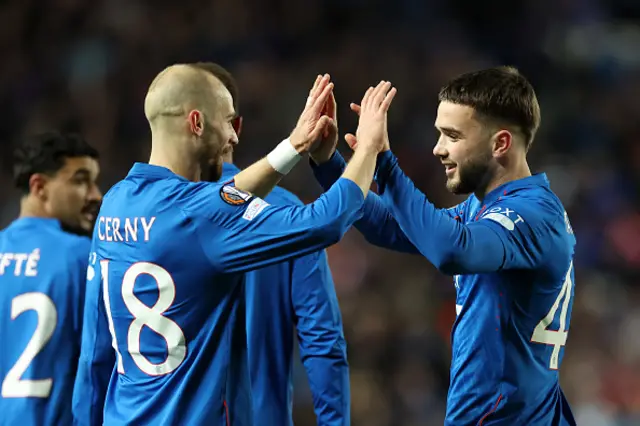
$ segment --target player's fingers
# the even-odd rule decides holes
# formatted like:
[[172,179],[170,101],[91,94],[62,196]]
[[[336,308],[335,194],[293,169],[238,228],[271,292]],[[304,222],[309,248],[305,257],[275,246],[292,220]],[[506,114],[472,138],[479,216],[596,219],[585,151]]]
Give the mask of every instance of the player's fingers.
[[320,114],[329,97],[332,92],[334,86],[333,83],[328,83],[323,90],[315,100],[311,108],[314,114]]
[[321,112],[321,115],[325,115],[329,116],[330,103],[329,100],[323,105]]
[[315,86],[310,93],[306,104],[307,108],[313,105],[318,97],[326,87],[327,84],[329,83],[330,77],[328,74],[326,74],[320,78]]
[[378,106],[380,101],[375,102],[377,101],[376,100],[379,96],[379,94],[384,86],[385,82],[384,80],[381,80],[374,89],[369,98],[369,104],[368,106],[374,107],[377,109]]
[[337,106],[336,104],[334,92],[332,91],[329,96],[322,109],[321,113],[322,115],[326,115],[330,117],[334,120],[336,120]]
[[385,96],[391,87],[391,83],[387,81],[384,81],[378,86],[374,99],[372,99],[372,104],[376,109],[377,110],[380,106],[385,97]]
[[368,103],[368,101],[374,89],[372,86],[370,86],[365,93],[362,100],[360,105],[364,108]]
[[330,94],[328,99],[325,105],[325,110],[326,110],[325,114],[330,117],[335,121],[337,118],[337,106],[334,92],[332,91]]
[[324,133],[325,129],[328,129],[332,122],[331,118],[327,116],[322,116],[317,122],[312,131],[310,137],[310,139],[314,140],[319,139],[322,134]]
[[386,95],[382,102],[380,106],[380,110],[386,113],[388,110],[397,92],[397,90],[394,86]]
[[366,105],[363,101],[362,108],[367,109],[373,105],[373,102],[375,98],[376,97],[381,85],[383,84],[383,80],[374,87],[369,96]]
[[354,112],[359,116],[361,111],[361,109],[360,105],[354,103],[350,103],[350,109]]
[[309,96],[310,96],[314,93],[322,78],[322,75],[318,74],[311,89],[309,92]]
[[355,150],[357,145],[357,141],[356,136],[350,133],[346,133],[348,134],[345,134],[344,138],[346,142],[352,150]]

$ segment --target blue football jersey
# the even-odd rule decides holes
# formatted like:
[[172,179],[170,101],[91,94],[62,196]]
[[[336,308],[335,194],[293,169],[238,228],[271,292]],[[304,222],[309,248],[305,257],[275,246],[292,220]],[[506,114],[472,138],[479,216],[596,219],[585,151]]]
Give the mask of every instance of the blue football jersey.
[[[379,228],[367,227],[368,239],[388,248],[421,253],[441,271],[454,277],[457,317],[452,330],[452,347],[451,380],[447,404],[446,425],[575,425],[575,420],[559,384],[558,373],[567,340],[574,294],[573,258],[576,240],[567,215],[560,201],[551,190],[546,175],[540,174],[507,183],[492,191],[481,200],[472,195],[465,202],[451,209],[436,209],[403,173],[391,151],[379,155],[376,178],[381,197],[368,197],[362,222],[383,224]],[[316,175],[326,189],[332,176],[344,167],[344,160],[336,154],[327,164],[316,167]]]
[[340,179],[334,188],[307,207],[276,206],[235,188],[232,183],[222,184],[189,181],[162,167],[137,163],[124,180],[116,184],[104,197],[92,240],[94,278],[87,283],[87,313],[84,319],[82,350],[74,394],[74,412],[76,423],[100,424],[104,377],[96,378],[96,372],[106,370],[108,355],[105,343],[110,339],[116,353],[115,363],[104,399],[104,423],[109,425],[132,424],[187,425],[252,425],[251,395],[247,364],[243,272],[315,252],[338,241],[351,224],[360,217],[364,198],[358,186],[350,180]]
[[[248,356],[255,425],[292,425],[294,328],[296,328],[300,354],[311,388],[318,426],[350,425],[350,398],[349,375],[345,341],[340,310],[325,251],[320,251],[296,259],[245,273],[246,283]],[[302,202],[294,195],[281,187],[277,187],[264,199],[272,205],[304,206]],[[230,180],[240,170],[231,164],[224,163],[222,181]]]
[[71,399],[80,347],[80,335],[85,282],[89,252],[89,239],[64,232],[59,221],[51,218],[18,218],[0,233],[0,335],[2,339],[0,346],[0,425],[12,426],[16,425],[29,426],[67,425],[72,423]]

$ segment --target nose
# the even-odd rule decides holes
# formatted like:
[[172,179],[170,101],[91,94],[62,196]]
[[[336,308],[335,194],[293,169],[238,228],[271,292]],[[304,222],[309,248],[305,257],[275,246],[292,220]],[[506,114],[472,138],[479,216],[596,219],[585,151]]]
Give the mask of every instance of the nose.
[[447,152],[444,146],[444,144],[442,140],[444,138],[440,137],[437,142],[433,149],[433,153],[435,157],[443,158],[447,156]]
[[98,185],[93,184],[92,187],[88,197],[90,201],[95,202],[101,202],[102,200],[102,193]]

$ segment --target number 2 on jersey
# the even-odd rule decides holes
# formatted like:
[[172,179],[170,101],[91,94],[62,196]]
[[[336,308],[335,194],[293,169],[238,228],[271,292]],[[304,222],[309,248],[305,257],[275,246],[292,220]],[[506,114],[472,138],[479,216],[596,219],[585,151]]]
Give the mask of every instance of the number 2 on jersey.
[[[156,376],[170,374],[185,360],[187,350],[184,333],[175,322],[162,314],[169,309],[175,297],[176,290],[174,281],[167,270],[155,264],[144,262],[139,262],[132,265],[124,274],[121,289],[122,300],[129,312],[133,315],[133,319],[128,328],[127,339],[127,350],[132,359],[140,370],[149,375]],[[141,352],[140,341],[142,330],[146,326],[166,340],[167,350],[167,356],[165,360],[158,364],[151,363]],[[124,368],[118,347],[112,313],[112,309],[109,290],[108,260],[100,260],[103,283],[103,293],[110,331],[112,336],[113,346],[117,354],[117,368],[119,373],[124,374]],[[154,279],[158,287],[158,299],[152,307],[147,306],[134,295],[134,288],[137,278],[143,274],[147,274]]]
[[55,330],[57,323],[57,310],[53,302],[45,293],[31,292],[14,297],[11,304],[11,319],[14,320],[23,313],[33,309],[37,314],[37,323],[35,331],[24,350],[14,365],[8,372],[2,383],[1,395],[5,398],[19,398],[32,397],[45,398],[49,397],[53,383],[53,378],[34,380],[21,378],[33,360],[49,341]]
[[[567,324],[567,316],[571,298],[573,285],[571,275],[573,268],[573,264],[571,263],[559,294],[547,315],[539,322],[535,328],[530,342],[540,343],[553,346],[553,349],[549,364],[549,368],[556,370],[558,369],[560,349],[566,344],[568,335]],[[561,303],[562,307],[559,320],[559,330],[549,330],[548,328],[553,322]]]

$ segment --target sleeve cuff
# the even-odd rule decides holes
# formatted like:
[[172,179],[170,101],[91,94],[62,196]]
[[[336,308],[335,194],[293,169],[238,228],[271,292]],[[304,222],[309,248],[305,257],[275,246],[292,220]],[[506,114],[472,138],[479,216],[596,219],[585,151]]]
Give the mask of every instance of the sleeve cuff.
[[375,173],[374,178],[378,187],[378,193],[383,194],[385,189],[386,183],[391,172],[393,168],[397,163],[397,159],[393,153],[389,150],[378,154]]

